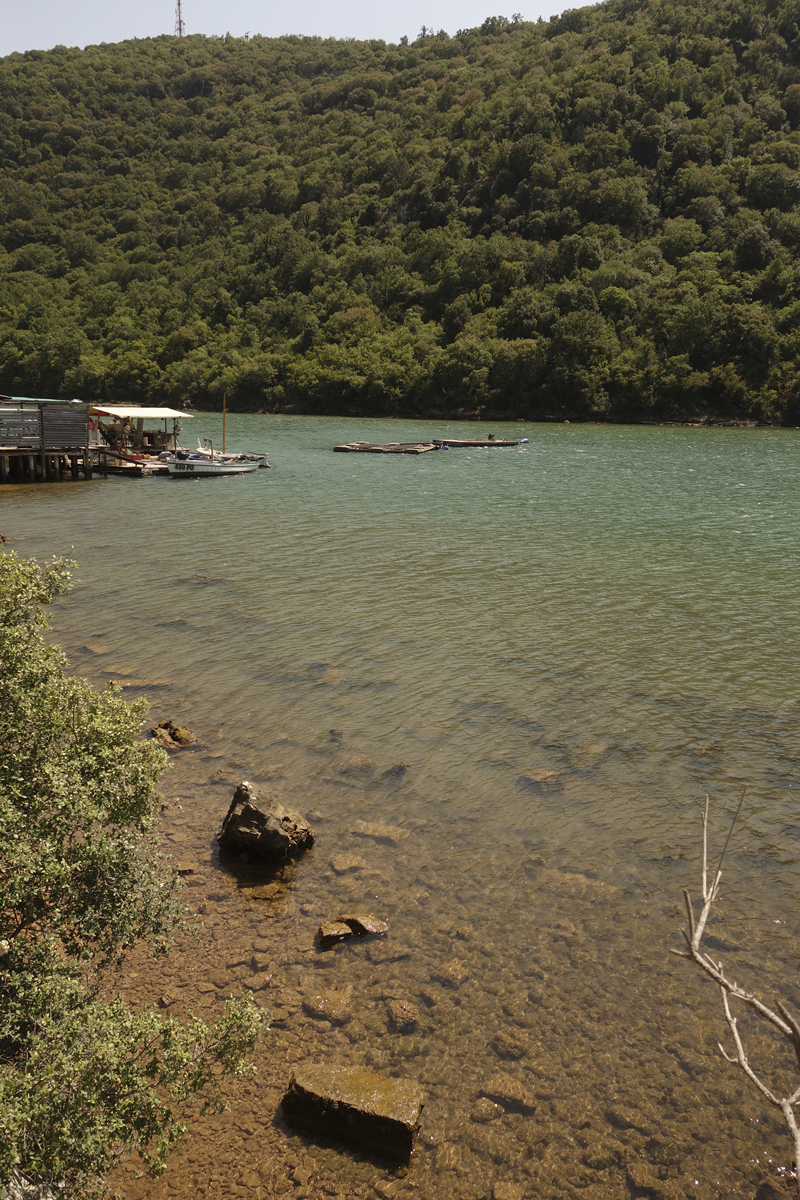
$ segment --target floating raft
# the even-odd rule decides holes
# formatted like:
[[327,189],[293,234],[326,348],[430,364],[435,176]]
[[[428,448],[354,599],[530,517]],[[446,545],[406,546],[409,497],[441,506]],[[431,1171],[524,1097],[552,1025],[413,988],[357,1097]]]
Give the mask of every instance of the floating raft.
[[515,440],[487,439],[434,439],[428,442],[401,443],[397,442],[387,443],[353,442],[335,446],[334,452],[395,454],[421,454],[445,448],[487,448],[498,447],[505,448],[517,446],[519,442]]
[[333,447],[336,452],[352,452],[392,454],[420,454],[439,449],[441,447],[433,442],[399,443],[391,443],[383,444],[364,442],[353,442]]
[[440,449],[444,447],[455,448],[507,448],[519,445],[519,440],[487,439],[434,439],[433,444],[435,448]]

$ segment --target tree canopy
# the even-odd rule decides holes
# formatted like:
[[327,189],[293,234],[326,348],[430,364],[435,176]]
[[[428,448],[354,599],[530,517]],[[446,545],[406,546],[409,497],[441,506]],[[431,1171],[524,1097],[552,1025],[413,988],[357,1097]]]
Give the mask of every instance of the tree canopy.
[[800,336],[800,3],[796,0],[610,0],[536,24],[496,17],[452,37],[426,30],[413,42],[173,37],[8,56],[0,65],[0,389],[13,392],[185,404],[246,410],[647,420],[719,417],[800,423],[797,347]]

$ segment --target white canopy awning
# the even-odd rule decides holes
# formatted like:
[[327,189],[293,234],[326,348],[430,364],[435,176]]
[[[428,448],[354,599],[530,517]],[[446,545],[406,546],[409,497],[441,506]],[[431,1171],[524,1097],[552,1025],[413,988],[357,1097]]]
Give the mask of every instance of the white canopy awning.
[[92,406],[95,411],[103,415],[109,415],[120,418],[129,418],[133,420],[144,419],[178,419],[191,418],[192,414],[169,408],[124,406],[96,404]]

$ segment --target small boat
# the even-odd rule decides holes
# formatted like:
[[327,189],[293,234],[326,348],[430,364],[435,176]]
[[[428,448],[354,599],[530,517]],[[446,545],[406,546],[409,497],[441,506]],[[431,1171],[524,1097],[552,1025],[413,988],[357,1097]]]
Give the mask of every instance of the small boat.
[[241,456],[215,454],[212,442],[207,440],[208,450],[204,449],[171,459],[167,463],[170,476],[174,478],[188,478],[211,477],[252,473],[259,469],[260,463],[257,456],[251,456],[256,461],[247,461]]
[[251,473],[259,470],[258,463],[238,462],[226,462],[203,458],[191,458],[183,461],[176,461],[168,464],[169,475],[174,478],[182,478],[205,477]]
[[[241,462],[255,463],[258,468],[269,468],[268,454],[248,453],[223,453],[216,452],[215,458],[220,461]],[[207,457],[214,453],[211,439],[204,439],[205,445],[201,445],[200,437],[197,441],[197,454]]]

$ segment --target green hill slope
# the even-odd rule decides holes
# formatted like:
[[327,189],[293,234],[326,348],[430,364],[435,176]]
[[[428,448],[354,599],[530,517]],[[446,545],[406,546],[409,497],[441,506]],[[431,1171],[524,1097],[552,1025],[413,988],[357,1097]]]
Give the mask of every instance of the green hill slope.
[[730,417],[800,423],[800,0],[612,1],[534,25],[489,18],[481,29],[399,45],[307,39],[164,39],[9,56],[0,69],[0,391],[220,406],[224,391],[237,409],[637,420]]

